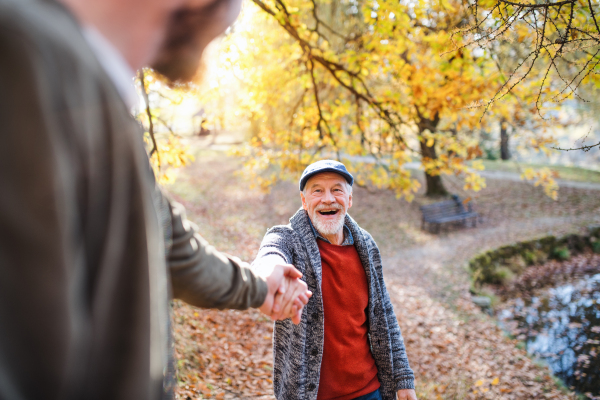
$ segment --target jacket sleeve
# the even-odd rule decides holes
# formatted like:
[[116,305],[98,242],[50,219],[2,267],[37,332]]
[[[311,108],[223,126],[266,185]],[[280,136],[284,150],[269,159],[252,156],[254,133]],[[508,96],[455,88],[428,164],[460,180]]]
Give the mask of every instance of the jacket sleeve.
[[230,309],[246,309],[250,307],[258,308],[262,305],[266,297],[268,289],[265,281],[253,273],[247,264],[235,257],[225,255],[219,252],[197,233],[198,227],[186,219],[184,207],[180,204],[169,200],[168,205],[171,216],[172,242],[167,256],[174,297],[181,299],[192,305],[205,308]]
[[377,259],[375,262],[379,283],[383,296],[382,301],[386,316],[387,323],[391,340],[394,381],[396,382],[396,390],[407,389],[414,389],[414,373],[410,367],[401,330],[398,323],[389,294],[386,287],[383,277],[381,258],[378,247],[370,234],[363,230],[369,246],[374,249],[374,254]]

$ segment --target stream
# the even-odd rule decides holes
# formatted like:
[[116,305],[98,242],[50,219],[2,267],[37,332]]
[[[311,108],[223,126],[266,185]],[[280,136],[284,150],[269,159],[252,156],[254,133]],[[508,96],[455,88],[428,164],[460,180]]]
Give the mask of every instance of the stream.
[[509,300],[500,307],[497,315],[503,328],[519,340],[524,342],[528,353],[545,361],[555,375],[563,380],[567,386],[592,398],[600,395],[600,274],[585,276],[577,280],[554,287],[540,290]]

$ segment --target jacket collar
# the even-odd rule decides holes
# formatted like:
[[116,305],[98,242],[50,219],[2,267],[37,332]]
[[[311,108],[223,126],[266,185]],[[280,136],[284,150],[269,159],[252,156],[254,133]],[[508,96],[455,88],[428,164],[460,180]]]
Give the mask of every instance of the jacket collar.
[[306,212],[303,208],[300,208],[292,218],[290,218],[290,223],[293,230],[299,235],[307,250],[309,258],[309,262],[312,267],[316,279],[319,285],[319,291],[320,289],[320,284],[322,280],[322,270],[320,252],[316,240],[317,240],[313,233],[309,218]]

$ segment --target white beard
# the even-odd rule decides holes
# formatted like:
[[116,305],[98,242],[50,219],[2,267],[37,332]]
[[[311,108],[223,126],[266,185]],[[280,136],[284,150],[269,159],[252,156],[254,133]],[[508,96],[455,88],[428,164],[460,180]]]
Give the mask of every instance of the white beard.
[[336,216],[336,220],[332,221],[322,221],[320,218],[321,216],[316,209],[313,214],[312,222],[316,230],[321,234],[327,236],[336,235],[343,227],[346,213],[341,208],[340,211]]

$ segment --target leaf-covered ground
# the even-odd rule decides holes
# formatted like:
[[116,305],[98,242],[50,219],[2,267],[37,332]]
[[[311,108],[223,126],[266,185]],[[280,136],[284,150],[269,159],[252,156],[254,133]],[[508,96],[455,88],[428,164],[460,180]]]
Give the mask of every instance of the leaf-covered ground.
[[[560,234],[580,230],[591,223],[599,223],[600,199],[599,192],[562,188],[557,202],[544,196],[541,190],[527,184],[494,180],[487,183],[489,187],[475,196],[474,201],[483,218],[478,227],[431,235],[421,230],[419,205],[427,201],[421,194],[411,203],[396,199],[394,194],[383,190],[354,188],[354,205],[350,212],[360,225],[372,233],[384,256],[386,282],[405,338],[409,359],[417,377],[417,391],[420,399],[555,399],[576,398],[554,381],[546,368],[536,363],[497,327],[495,320],[480,311],[470,302],[468,273],[464,267],[466,261],[481,251],[548,233]],[[258,312],[199,310],[179,302],[174,303],[174,325],[180,384],[177,396],[182,399],[272,398],[272,323]],[[286,224],[300,204],[296,183],[279,183],[268,195],[252,189],[236,172],[239,165],[236,160],[215,152],[202,152],[195,163],[181,172],[176,183],[168,188],[174,198],[186,205],[191,220],[199,224],[202,235],[219,249],[250,261],[255,255],[266,229],[277,224]],[[457,180],[447,179],[449,189],[464,196]]]

